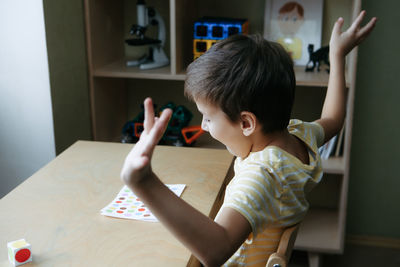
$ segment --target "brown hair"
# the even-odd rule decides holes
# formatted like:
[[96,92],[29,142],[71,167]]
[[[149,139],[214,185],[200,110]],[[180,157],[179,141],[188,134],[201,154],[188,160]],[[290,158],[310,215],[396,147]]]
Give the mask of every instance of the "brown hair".
[[302,6],[299,3],[295,2],[288,2],[280,8],[279,13],[279,14],[286,13],[290,12],[296,8],[297,8],[298,12],[301,17],[304,17],[304,10]]
[[234,35],[215,44],[205,53],[189,65],[185,82],[185,95],[192,100],[201,99],[220,107],[230,120],[235,122],[239,120],[241,111],[251,111],[261,123],[265,133],[282,130],[287,127],[290,117],[294,99],[295,85],[295,78],[292,59],[280,44],[268,41],[259,35]]

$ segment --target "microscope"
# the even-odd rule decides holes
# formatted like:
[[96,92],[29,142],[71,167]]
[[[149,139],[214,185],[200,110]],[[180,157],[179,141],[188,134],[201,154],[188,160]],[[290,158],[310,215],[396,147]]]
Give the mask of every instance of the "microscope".
[[[124,41],[131,46],[142,46],[146,45],[149,46],[149,53],[144,55],[137,60],[128,60],[126,63],[127,67],[136,66],[143,70],[157,68],[165,66],[169,64],[169,60],[166,55],[163,49],[166,38],[166,30],[164,21],[157,11],[151,7],[146,7],[144,0],[137,0],[137,24],[132,25],[129,34],[133,37]],[[158,35],[157,39],[149,38],[145,36],[146,31],[149,25],[154,26],[158,26]]]

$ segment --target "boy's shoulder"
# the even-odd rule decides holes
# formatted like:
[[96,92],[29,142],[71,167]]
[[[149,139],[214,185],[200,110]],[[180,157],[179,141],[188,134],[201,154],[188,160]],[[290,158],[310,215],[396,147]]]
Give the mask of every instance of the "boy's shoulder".
[[310,147],[312,151],[317,152],[319,145],[320,147],[323,143],[325,135],[323,127],[319,123],[315,122],[307,122],[297,119],[291,119],[287,128],[288,128],[289,133],[295,136],[301,140],[305,143]]
[[283,166],[291,163],[291,157],[288,157],[287,153],[283,150],[278,147],[274,146],[266,146],[263,150],[255,152],[251,152],[249,156],[245,159],[237,158],[235,162],[235,175],[242,174],[246,175],[250,172],[255,174],[258,173],[262,173],[266,174],[265,171],[268,173],[272,172],[276,173],[276,170],[280,170]]
[[[237,158],[235,162],[235,173],[239,173],[242,171],[246,172],[250,170],[257,172],[265,170],[279,170],[284,166],[291,165],[299,161],[292,155],[278,147],[274,146],[267,146],[261,151],[255,152],[251,152],[249,156],[245,159]],[[287,128],[288,128],[289,133],[295,136],[304,142],[313,153],[311,154],[317,155],[318,151],[318,148],[324,139],[324,132],[322,126],[315,122],[306,122],[296,119],[291,119]]]

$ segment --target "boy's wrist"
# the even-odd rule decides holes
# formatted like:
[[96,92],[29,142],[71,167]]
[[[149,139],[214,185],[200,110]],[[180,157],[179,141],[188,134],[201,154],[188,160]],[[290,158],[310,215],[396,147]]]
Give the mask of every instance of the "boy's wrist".
[[150,171],[150,172],[139,179],[131,180],[130,180],[129,184],[126,185],[132,189],[139,190],[143,190],[145,191],[152,187],[157,180],[158,178],[153,171]]
[[331,65],[333,62],[333,64],[337,62],[340,63],[345,61],[345,56],[338,52],[331,52],[329,56]]

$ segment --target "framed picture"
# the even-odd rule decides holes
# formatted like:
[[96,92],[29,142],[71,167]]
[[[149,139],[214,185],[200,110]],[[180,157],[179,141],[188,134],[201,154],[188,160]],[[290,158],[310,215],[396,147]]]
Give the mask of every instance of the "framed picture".
[[322,26],[323,0],[266,0],[264,22],[264,38],[268,40],[277,42],[283,45],[285,48],[291,55],[295,65],[306,65],[309,59],[309,48],[313,45],[314,51],[321,47]]

